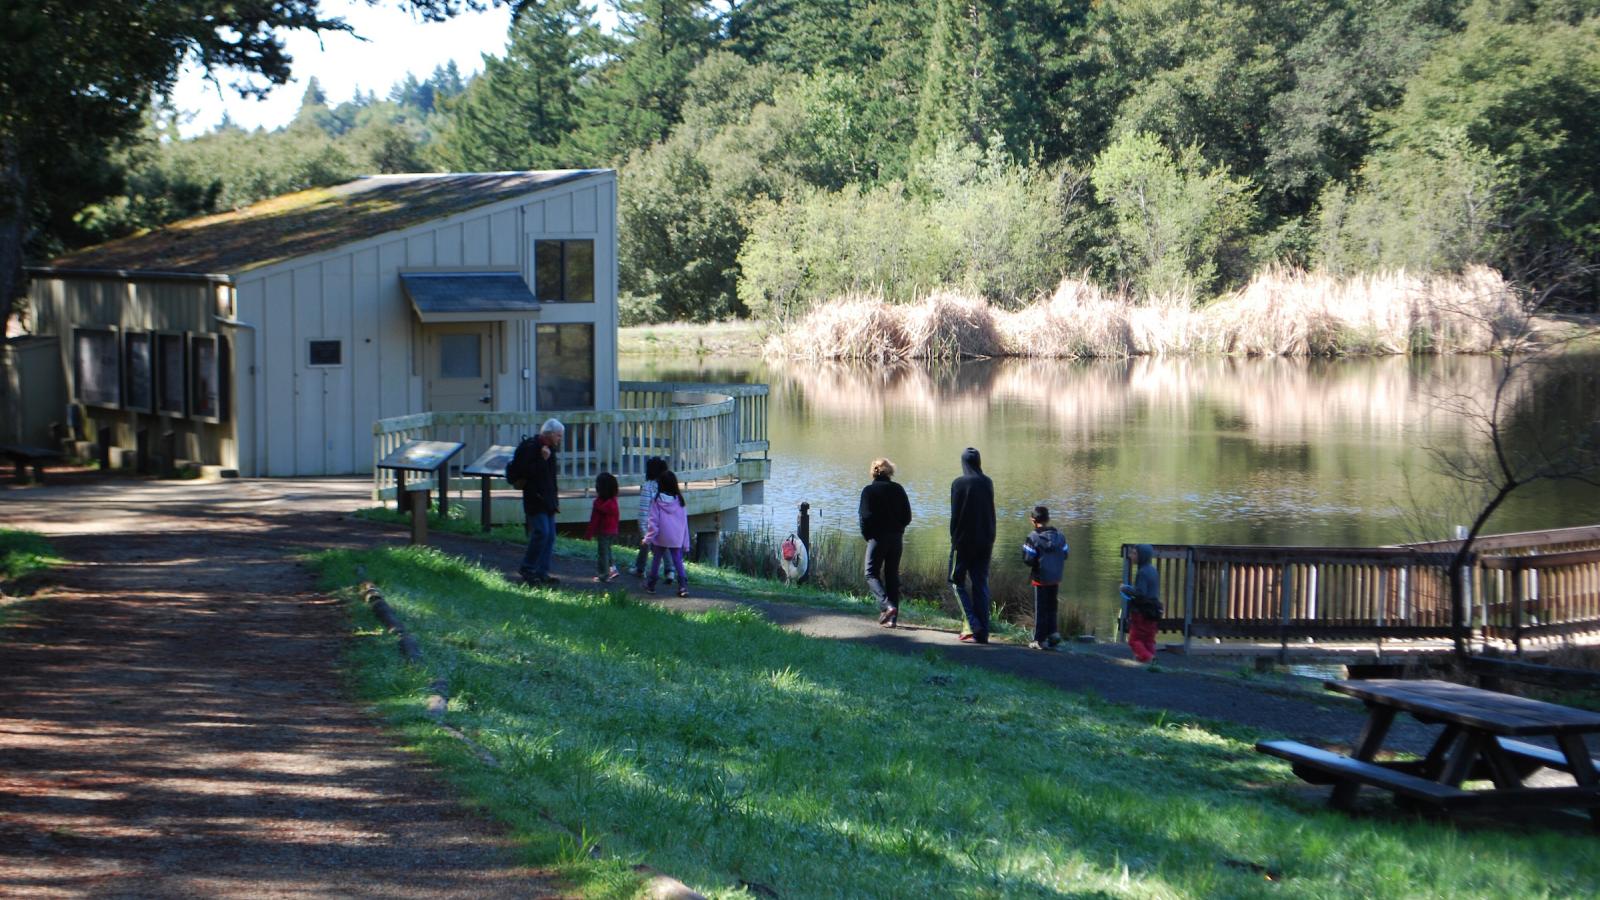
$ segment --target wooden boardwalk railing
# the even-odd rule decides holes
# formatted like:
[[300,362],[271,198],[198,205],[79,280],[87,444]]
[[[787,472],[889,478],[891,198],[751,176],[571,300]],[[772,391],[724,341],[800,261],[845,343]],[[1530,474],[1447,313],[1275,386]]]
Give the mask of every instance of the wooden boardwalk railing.
[[[1305,637],[1319,640],[1454,637],[1447,571],[1460,544],[1449,541],[1376,548],[1154,545],[1166,613],[1160,628],[1183,633],[1186,646],[1195,637],[1288,641]],[[1470,615],[1466,626],[1485,639],[1504,640],[1521,650],[1525,642],[1559,640],[1581,633],[1600,633],[1600,526],[1479,537],[1466,564]],[[1126,573],[1131,578],[1132,544],[1122,546]]]
[[[601,471],[611,471],[624,486],[641,484],[645,462],[651,456],[664,457],[682,481],[708,481],[731,477],[738,473],[740,460],[768,451],[766,416],[767,385],[622,382],[622,409],[586,411],[428,412],[380,420],[374,424],[374,499],[392,499],[395,489],[394,472],[376,467],[376,462],[410,440],[460,441],[467,446],[451,463],[452,475],[493,445],[515,445],[522,436],[534,434],[545,419],[554,414],[566,427],[564,447],[558,457],[562,489],[586,489]],[[411,478],[407,483],[425,486],[432,480]]]

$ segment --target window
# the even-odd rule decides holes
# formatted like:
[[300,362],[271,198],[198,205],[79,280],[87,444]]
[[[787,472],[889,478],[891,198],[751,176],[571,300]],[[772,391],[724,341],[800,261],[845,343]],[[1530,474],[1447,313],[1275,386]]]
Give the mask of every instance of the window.
[[142,412],[153,412],[155,399],[154,382],[154,336],[148,332],[129,332],[124,335],[123,395],[125,408]]
[[337,339],[313,339],[308,342],[308,366],[315,367],[337,367],[342,365],[342,341]]
[[197,418],[219,421],[226,417],[226,344],[215,334],[200,334],[190,336],[191,390],[190,414]]
[[185,335],[179,334],[159,334],[157,338],[156,398],[158,414],[181,417],[187,413],[188,369]]
[[586,324],[539,324],[536,330],[537,387],[536,406],[540,410],[593,409],[595,400],[594,355],[594,325]]
[[594,240],[536,240],[535,245],[535,290],[537,299],[542,302],[593,302],[595,298],[594,285]]
[[74,334],[76,399],[85,405],[117,408],[120,403],[121,362],[118,333],[112,329],[75,329]]

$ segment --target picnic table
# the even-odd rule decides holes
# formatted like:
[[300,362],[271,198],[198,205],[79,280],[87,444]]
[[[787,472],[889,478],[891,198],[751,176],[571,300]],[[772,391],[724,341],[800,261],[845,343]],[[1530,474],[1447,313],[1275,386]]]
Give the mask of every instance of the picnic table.
[[[1404,802],[1428,804],[1445,809],[1587,808],[1595,827],[1600,830],[1600,775],[1583,736],[1600,731],[1600,712],[1593,712],[1438,680],[1371,679],[1325,682],[1326,689],[1363,699],[1369,716],[1350,757],[1293,741],[1258,742],[1256,750],[1291,761],[1296,775],[1314,784],[1332,784],[1331,805],[1348,809],[1362,785],[1386,789]],[[1427,755],[1416,761],[1377,761],[1377,755],[1393,721],[1400,712],[1442,728]],[[1545,767],[1571,773],[1577,785],[1540,787],[1526,784],[1528,776]],[[1553,739],[1557,750],[1517,739],[1526,737]],[[1464,781],[1491,780],[1493,788],[1465,789]]]

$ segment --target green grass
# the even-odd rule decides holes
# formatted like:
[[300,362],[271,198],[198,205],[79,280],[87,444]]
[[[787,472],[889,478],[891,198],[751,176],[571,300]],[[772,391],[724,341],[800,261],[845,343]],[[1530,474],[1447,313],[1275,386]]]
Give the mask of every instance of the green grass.
[[[740,881],[768,886],[784,897],[1150,896],[1155,897],[1593,896],[1600,892],[1600,857],[1589,834],[1481,824],[1470,828],[1388,812],[1348,817],[1323,810],[1321,792],[1302,792],[1286,766],[1252,752],[1253,733],[1146,710],[1131,710],[934,658],[910,657],[791,634],[746,611],[683,615],[629,601],[625,595],[510,586],[501,576],[424,547],[324,552],[316,560],[327,588],[338,589],[372,576],[422,645],[426,666],[407,667],[361,607],[353,663],[360,690],[479,805],[515,829],[534,864],[557,866],[588,896],[625,896],[638,888],[628,866],[644,862],[715,896],[739,896]],[[442,675],[453,693],[449,721],[495,757],[489,766],[424,715],[426,686]]]
[[[734,593],[749,599],[792,603],[876,616],[876,601],[865,595],[812,584],[793,585],[728,568],[685,562],[691,585]],[[485,534],[476,520],[469,521],[459,508],[453,508],[449,520],[441,519],[433,509],[429,514],[429,530],[525,546],[527,539],[522,526],[502,525]],[[905,624],[926,626],[954,631],[961,627],[961,622],[936,601],[908,597],[901,605],[900,621]],[[589,562],[594,559],[595,545],[590,541],[558,535],[555,552],[558,557]],[[376,507],[357,511],[354,515],[365,520],[396,525],[409,525],[409,514],[402,514],[384,507]],[[996,641],[1024,644],[1032,637],[1028,631],[1011,623],[997,622],[991,638]],[[614,564],[626,571],[634,564],[637,548],[626,544],[613,547]]]
[[712,323],[665,323],[624,327],[618,330],[619,352],[623,354],[654,356],[758,356],[762,350],[765,326],[747,319]]
[[[50,543],[38,533],[14,530],[0,529],[0,592],[9,593],[18,591],[17,582],[22,582],[24,586],[22,593],[26,594],[26,577],[46,570],[60,561]],[[0,602],[0,628],[16,621],[29,600],[19,601],[9,597]]]

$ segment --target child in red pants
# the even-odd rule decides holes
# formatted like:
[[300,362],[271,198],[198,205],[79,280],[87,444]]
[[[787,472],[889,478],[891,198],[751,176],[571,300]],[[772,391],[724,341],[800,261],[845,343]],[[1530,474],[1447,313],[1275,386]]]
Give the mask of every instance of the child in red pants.
[[1156,636],[1163,609],[1159,596],[1159,574],[1153,562],[1154,550],[1150,544],[1141,544],[1136,547],[1137,572],[1132,585],[1122,584],[1121,590],[1128,603],[1128,642],[1136,659],[1142,663],[1150,662],[1156,654]]

